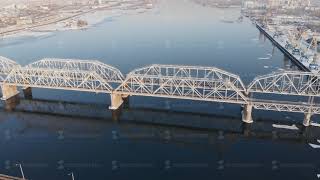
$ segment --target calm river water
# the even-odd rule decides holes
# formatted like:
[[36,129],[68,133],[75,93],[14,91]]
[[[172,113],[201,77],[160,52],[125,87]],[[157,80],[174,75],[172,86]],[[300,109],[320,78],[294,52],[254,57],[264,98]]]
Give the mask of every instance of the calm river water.
[[[137,179],[269,179],[316,179],[320,171],[320,150],[312,148],[308,143],[318,144],[320,129],[315,127],[305,129],[300,126],[303,116],[299,114],[254,111],[254,119],[258,122],[248,126],[241,123],[240,107],[232,105],[138,97],[130,98],[130,108],[123,111],[118,121],[113,121],[108,106],[110,100],[107,95],[53,90],[33,89],[34,101],[22,100],[16,111],[12,112],[0,111],[0,122],[0,173],[21,176],[15,163],[22,163],[26,177],[33,180],[48,179],[57,180],[72,179],[67,173],[74,172],[76,180]],[[86,30],[59,32],[47,37],[6,39],[0,41],[0,54],[25,65],[45,57],[91,59],[96,59],[118,68],[125,74],[136,68],[156,63],[161,64],[174,64],[214,66],[239,75],[247,85],[256,76],[282,69],[296,69],[272,43],[264,38],[247,18],[242,22],[227,23],[221,20],[237,20],[240,15],[240,8],[222,9],[206,7],[184,0],[160,0],[150,12],[108,18],[102,23]],[[276,129],[272,124],[281,120],[289,125],[297,124],[298,130]]]

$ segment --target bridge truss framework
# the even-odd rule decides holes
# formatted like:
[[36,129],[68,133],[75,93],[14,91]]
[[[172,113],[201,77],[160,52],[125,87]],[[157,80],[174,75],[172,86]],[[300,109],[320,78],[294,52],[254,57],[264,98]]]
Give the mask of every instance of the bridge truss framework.
[[[132,70],[125,78],[118,69],[111,66],[95,60],[84,60],[62,59],[48,58],[40,60],[23,67],[11,60],[0,56],[0,81],[2,89],[3,99],[6,100],[14,96],[18,93],[17,86],[25,88],[42,88],[81,91],[111,94],[111,104],[110,109],[119,109],[123,102],[123,99],[129,96],[147,96],[205,101],[220,102],[243,105],[243,121],[250,123],[252,122],[251,112],[253,108],[258,109],[276,111],[297,112],[306,114],[304,122],[306,126],[310,124],[310,119],[313,114],[320,114],[320,104],[315,104],[313,99],[320,96],[320,79],[318,74],[308,73],[296,71],[284,71],[256,77],[247,88],[238,75],[213,67],[193,66],[165,65],[156,64]],[[291,96],[303,96],[308,97],[313,101],[303,102],[282,101],[272,100],[256,99],[252,98],[252,94],[275,94]]]

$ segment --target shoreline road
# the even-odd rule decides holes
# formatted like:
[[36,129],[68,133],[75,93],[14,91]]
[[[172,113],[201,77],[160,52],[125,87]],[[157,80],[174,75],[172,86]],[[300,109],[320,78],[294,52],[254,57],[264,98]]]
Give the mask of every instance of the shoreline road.
[[[90,9],[86,11],[71,15],[72,16],[64,17],[59,19],[55,19],[48,22],[48,21],[43,22],[39,22],[39,23],[23,27],[22,27],[15,29],[9,30],[2,32],[0,32],[0,36],[11,35],[27,29],[30,29],[44,26],[54,24],[56,23],[65,21],[70,19],[73,18],[81,16],[85,14],[97,11],[105,10],[121,5],[121,3],[117,3],[110,6],[106,6],[92,9]],[[133,6],[136,6],[136,4],[133,4]]]

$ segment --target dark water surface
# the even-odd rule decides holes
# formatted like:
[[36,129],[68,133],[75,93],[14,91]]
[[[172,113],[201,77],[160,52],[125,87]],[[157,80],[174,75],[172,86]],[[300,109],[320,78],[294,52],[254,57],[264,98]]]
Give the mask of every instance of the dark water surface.
[[[214,103],[134,97],[130,99],[130,109],[124,109],[118,121],[113,121],[108,106],[110,99],[108,95],[54,90],[33,89],[34,100],[23,100],[14,112],[0,112],[0,173],[20,176],[16,163],[22,163],[26,177],[33,180],[46,179],[55,180],[72,179],[67,174],[73,171],[77,179],[185,179],[318,179],[320,159],[319,149],[313,149],[308,143],[317,143],[320,131],[317,127],[304,128],[300,125],[304,115],[300,114],[254,111],[255,124],[249,125],[241,124],[240,106]],[[118,68],[125,74],[136,68],[155,63],[162,64],[173,64],[214,66],[239,75],[247,85],[255,76],[269,73],[281,69],[296,69],[283,55],[278,49],[274,49],[270,41],[266,40],[248,19],[240,23],[223,23],[222,19],[236,20],[240,15],[240,9],[217,9],[198,5],[188,1],[178,0],[163,1],[158,2],[153,10],[147,13],[109,18],[99,25],[84,31],[57,32],[52,36],[37,38],[24,38],[1,40],[0,45],[0,54],[15,60],[24,65],[45,57],[91,59],[97,59]],[[297,124],[298,130],[275,129],[272,124],[280,121],[290,125]],[[258,59],[268,57],[268,53],[274,55],[268,60]]]

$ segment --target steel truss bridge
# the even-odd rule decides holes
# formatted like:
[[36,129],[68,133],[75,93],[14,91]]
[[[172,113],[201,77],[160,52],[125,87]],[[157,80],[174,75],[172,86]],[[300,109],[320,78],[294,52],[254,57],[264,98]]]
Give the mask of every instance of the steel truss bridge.
[[[15,96],[19,93],[16,87],[23,87],[24,90],[29,89],[29,91],[23,91],[31,93],[31,88],[37,88],[58,89],[111,94],[111,104],[110,109],[119,109],[127,96],[146,96],[204,101],[219,102],[243,105],[243,122],[252,123],[252,109],[260,109],[264,110],[305,113],[305,117],[303,122],[305,126],[310,125],[310,117],[315,114],[320,114],[320,104],[314,103],[314,98],[320,97],[320,74],[315,74],[307,72],[293,71],[282,71],[256,77],[248,86],[244,85],[239,76],[215,67],[164,65],[156,64],[136,69],[132,71],[125,76],[116,68],[96,60],[56,59],[52,58],[48,58],[40,60],[25,66],[21,66],[12,60],[4,57],[0,57],[0,82],[2,90],[2,99],[6,101]],[[292,101],[281,101],[274,99],[253,98],[264,94],[268,94],[292,97],[308,97],[308,102]]]

